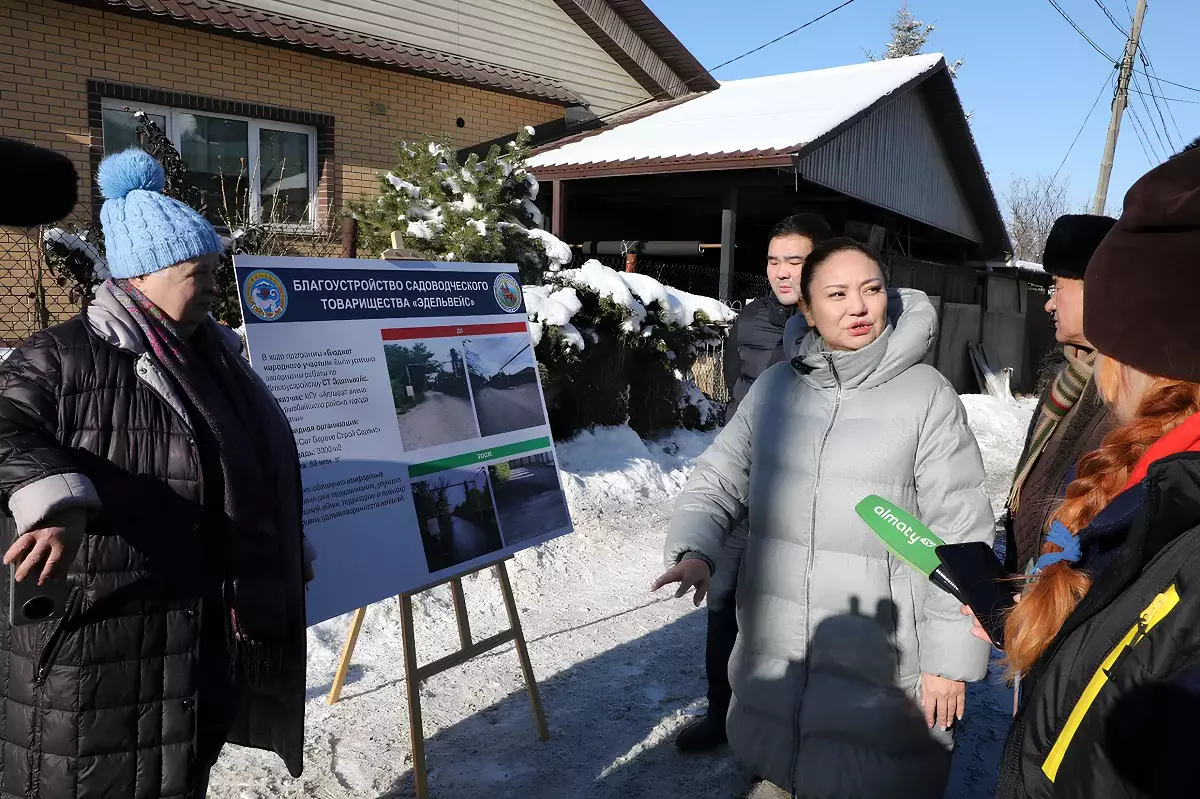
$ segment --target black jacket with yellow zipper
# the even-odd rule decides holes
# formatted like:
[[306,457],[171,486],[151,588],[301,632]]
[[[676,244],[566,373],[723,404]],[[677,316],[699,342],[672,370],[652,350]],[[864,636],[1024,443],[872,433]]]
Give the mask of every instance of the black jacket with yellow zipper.
[[1179,797],[1200,795],[1200,454],[1184,453],[1154,463],[1144,481],[1116,498],[1080,536],[1083,553],[1079,566],[1093,575],[1093,585],[1050,646],[1022,681],[1022,701],[1006,742],[996,796],[1000,799],[1015,797]]

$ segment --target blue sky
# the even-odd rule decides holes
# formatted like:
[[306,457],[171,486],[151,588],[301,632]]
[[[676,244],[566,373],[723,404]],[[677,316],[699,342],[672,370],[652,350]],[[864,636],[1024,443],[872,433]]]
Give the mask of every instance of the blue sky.
[[530,339],[524,334],[507,334],[503,335],[480,336],[471,338],[467,346],[482,373],[489,377],[495,374],[503,367],[505,372],[511,374],[533,366],[532,352],[527,346]]
[[[937,25],[925,52],[944,52],[949,60],[966,59],[956,84],[966,109],[972,112],[972,129],[1001,206],[1013,174],[1028,178],[1055,173],[1113,67],[1073,30],[1046,0],[910,0],[909,9],[918,19]],[[743,0],[733,5],[726,0],[647,0],[648,4],[706,67],[714,66],[755,47],[836,6],[839,0]],[[717,79],[726,80],[813,69],[864,61],[864,48],[880,54],[890,35],[889,22],[901,0],[858,0],[802,32],[714,73]],[[1161,157],[1200,135],[1200,92],[1155,83],[1153,93],[1190,101],[1169,103],[1175,121],[1162,106],[1172,145],[1168,144],[1152,98],[1145,97],[1160,133],[1156,135],[1140,99],[1130,97],[1153,148],[1148,161],[1128,110],[1124,116],[1108,197],[1108,209],[1118,212],[1126,189]],[[1146,14],[1142,38],[1158,76],[1200,89],[1200,70],[1196,54],[1200,29],[1200,3],[1195,0],[1152,0]],[[1110,80],[1058,177],[1068,182],[1072,201],[1080,207],[1089,202],[1095,190],[1110,112],[1112,92]],[[1117,60],[1123,51],[1124,39],[1093,0],[1059,0],[1059,4],[1104,51]],[[1114,17],[1127,27],[1136,0],[1102,0]],[[1148,78],[1139,76],[1141,91],[1151,91]]]

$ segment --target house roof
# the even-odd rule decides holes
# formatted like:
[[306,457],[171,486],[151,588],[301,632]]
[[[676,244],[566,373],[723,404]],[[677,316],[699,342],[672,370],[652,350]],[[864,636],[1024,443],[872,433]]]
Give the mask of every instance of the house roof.
[[405,43],[373,37],[296,18],[211,0],[65,0],[75,4],[109,9],[134,16],[152,18],[167,23],[189,26],[238,37],[268,41],[279,46],[318,51],[329,56],[364,62],[433,78],[471,84],[493,90],[563,105],[581,105],[583,100],[557,79]]
[[724,82],[715,90],[629,121],[540,150],[529,163],[539,173],[575,168],[623,167],[649,172],[684,163],[730,168],[788,164],[792,155],[875,106],[884,99],[944,65],[941,54],[933,54],[796,73]]
[[[662,99],[676,97],[689,92],[703,92],[715,89],[720,85],[642,0],[553,0],[653,97]],[[615,24],[606,11],[611,12],[621,24]]]
[[[922,155],[943,160],[947,185],[957,184],[987,250],[996,254],[1012,250],[998,205],[943,55],[931,54],[797,73],[725,82],[716,90],[636,109],[608,125],[537,148],[528,165],[541,180],[793,166],[797,159],[821,158],[827,145],[852,149],[871,139],[859,125],[919,88],[922,111],[932,127]],[[838,172],[854,176],[856,161],[838,165]],[[917,219],[926,219],[910,207],[899,211]],[[852,140],[841,138],[853,128],[861,133]],[[960,225],[945,228],[962,233]],[[916,145],[906,140],[900,146]]]

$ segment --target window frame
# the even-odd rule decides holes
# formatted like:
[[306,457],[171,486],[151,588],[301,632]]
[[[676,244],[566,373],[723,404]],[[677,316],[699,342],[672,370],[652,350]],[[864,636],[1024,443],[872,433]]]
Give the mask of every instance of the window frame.
[[320,174],[317,158],[319,130],[315,126],[269,120],[219,112],[128,101],[109,97],[101,97],[101,110],[137,110],[164,117],[167,121],[167,128],[164,132],[177,151],[181,151],[180,128],[177,115],[185,114],[247,122],[247,152],[249,188],[250,218],[261,224],[262,205],[260,172],[261,130],[267,130],[303,134],[308,137],[308,204],[307,219],[293,223],[269,223],[273,227],[296,232],[309,233],[316,230],[319,222],[318,206]]

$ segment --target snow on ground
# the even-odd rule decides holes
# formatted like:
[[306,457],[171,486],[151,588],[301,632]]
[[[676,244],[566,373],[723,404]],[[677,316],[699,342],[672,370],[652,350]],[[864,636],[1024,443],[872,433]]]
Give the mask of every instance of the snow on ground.
[[[649,593],[650,582],[662,571],[661,550],[673,498],[713,435],[681,431],[659,442],[644,442],[626,427],[584,433],[557,448],[576,533],[520,553],[509,567],[552,738],[539,743],[514,652],[510,645],[422,683],[421,694],[431,795],[452,799],[479,796],[533,799],[660,797],[732,797],[749,787],[726,751],[683,757],[672,746],[673,735],[704,707],[704,613],[687,602]],[[413,791],[398,604],[390,600],[369,607],[341,703],[330,708],[324,702],[350,622],[347,615],[310,629],[304,777],[292,780],[276,756],[228,746],[214,771],[210,796],[243,799],[274,797],[412,797]],[[1007,690],[995,684],[972,685],[948,797],[990,797],[1006,723]],[[987,397],[963,397],[989,470],[989,494],[1000,509],[1028,422],[1028,407],[1016,408]],[[421,662],[429,662],[458,648],[449,590],[443,587],[417,597],[415,625]],[[502,630],[507,622],[494,577],[485,573],[463,580],[476,641]]]

